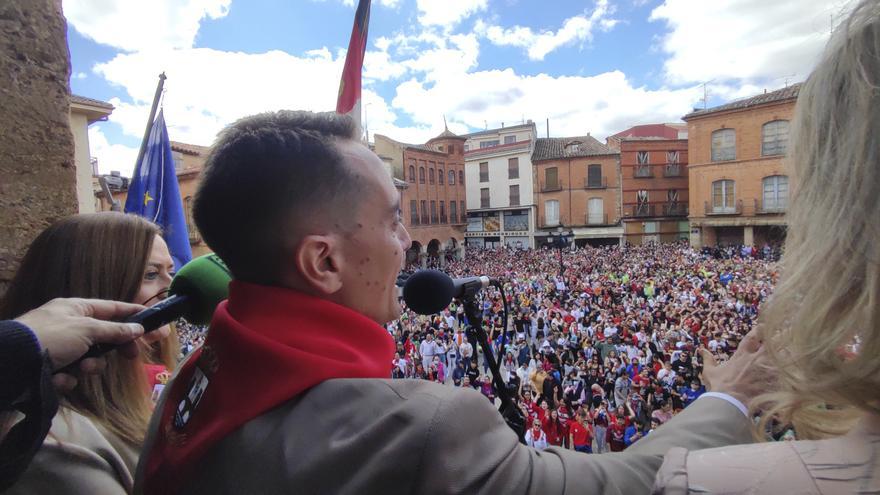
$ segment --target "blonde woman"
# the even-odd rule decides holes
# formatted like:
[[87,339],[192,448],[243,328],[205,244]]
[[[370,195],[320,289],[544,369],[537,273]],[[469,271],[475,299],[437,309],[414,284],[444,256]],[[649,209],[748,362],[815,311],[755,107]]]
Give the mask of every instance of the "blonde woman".
[[794,122],[789,164],[794,183],[791,207],[787,216],[789,226],[780,284],[761,317],[765,348],[778,366],[781,390],[758,398],[751,407],[762,412],[759,432],[785,425],[793,425],[797,440],[689,452],[678,447],[670,450],[656,479],[655,493],[770,493],[827,494],[880,492],[880,269],[880,45],[880,0],[862,1],[835,34],[821,62],[801,89]]
[[[28,468],[6,494],[123,494],[131,492],[134,472],[152,408],[143,361],[177,355],[176,336],[164,329],[156,331],[162,339],[159,351],[144,346],[138,359],[127,359],[113,352],[106,355],[106,367],[102,373],[90,376],[80,376],[76,387],[62,394],[59,412],[54,418],[49,434]],[[163,298],[174,271],[174,265],[156,226],[140,216],[109,213],[75,215],[58,221],[41,233],[29,248],[17,273],[0,304],[0,319],[14,318],[57,297],[88,297],[150,305]]]

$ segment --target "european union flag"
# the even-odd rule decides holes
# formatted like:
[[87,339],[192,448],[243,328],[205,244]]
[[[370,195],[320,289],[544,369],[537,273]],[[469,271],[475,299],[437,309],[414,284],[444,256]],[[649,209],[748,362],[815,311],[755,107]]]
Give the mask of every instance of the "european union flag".
[[175,265],[178,270],[192,258],[185,218],[178,186],[171,146],[161,109],[152,126],[142,161],[137,164],[130,184],[124,209],[126,213],[132,213],[145,217],[160,226],[163,231],[162,235],[167,244]]

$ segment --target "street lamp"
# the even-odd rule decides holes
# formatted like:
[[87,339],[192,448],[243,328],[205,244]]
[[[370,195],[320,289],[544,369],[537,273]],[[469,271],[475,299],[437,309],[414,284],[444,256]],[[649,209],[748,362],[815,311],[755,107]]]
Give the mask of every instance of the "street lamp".
[[563,225],[559,225],[556,229],[555,233],[551,233],[550,235],[552,239],[551,245],[559,250],[559,274],[561,278],[564,275],[563,250],[570,245],[574,234],[570,230],[566,230]]

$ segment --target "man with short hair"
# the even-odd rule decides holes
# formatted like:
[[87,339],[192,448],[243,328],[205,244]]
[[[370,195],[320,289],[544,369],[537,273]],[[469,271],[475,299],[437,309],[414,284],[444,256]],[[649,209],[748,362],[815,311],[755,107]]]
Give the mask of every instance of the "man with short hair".
[[244,118],[223,131],[208,156],[192,212],[201,235],[234,273],[228,299],[217,308],[205,344],[181,365],[157,406],[141,456],[134,492],[150,494],[313,493],[643,493],[649,490],[666,451],[673,446],[700,449],[750,441],[750,424],[741,401],[758,392],[757,338],[744,342],[738,355],[720,367],[707,364],[704,373],[714,388],[727,394],[707,395],[622,455],[591,457],[551,446],[541,453],[522,444],[490,402],[468,387],[449,387],[422,380],[391,380],[389,370],[395,347],[382,325],[400,316],[395,283],[411,240],[401,220],[400,196],[384,163],[359,140],[360,133],[348,116],[284,111]]

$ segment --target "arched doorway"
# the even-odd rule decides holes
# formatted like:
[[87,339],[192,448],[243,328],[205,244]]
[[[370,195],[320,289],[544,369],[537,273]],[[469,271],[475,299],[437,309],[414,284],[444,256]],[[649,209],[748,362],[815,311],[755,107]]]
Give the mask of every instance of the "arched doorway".
[[419,255],[421,251],[421,244],[417,241],[412,241],[411,246],[406,252],[406,261],[407,269],[417,269],[419,264]]
[[431,258],[438,258],[441,245],[440,241],[436,239],[432,239],[429,243],[427,247],[427,255]]
[[450,238],[447,243],[446,252],[446,256],[448,261],[456,260],[460,258],[459,253],[459,246],[457,240],[454,238]]

